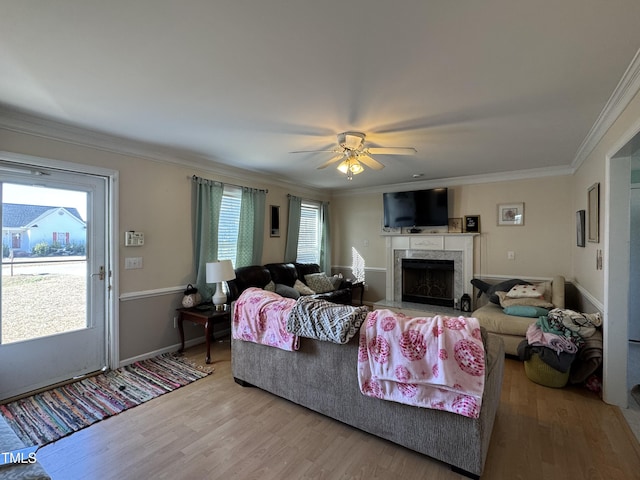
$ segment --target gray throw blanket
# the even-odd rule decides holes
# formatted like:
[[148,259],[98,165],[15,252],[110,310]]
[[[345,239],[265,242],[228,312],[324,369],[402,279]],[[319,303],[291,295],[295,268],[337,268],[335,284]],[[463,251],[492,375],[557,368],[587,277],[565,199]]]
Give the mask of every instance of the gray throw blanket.
[[337,304],[328,301],[307,296],[301,296],[296,302],[289,315],[287,322],[287,331],[301,337],[311,338],[345,345],[359,330],[368,313],[368,308],[364,306],[359,307]]

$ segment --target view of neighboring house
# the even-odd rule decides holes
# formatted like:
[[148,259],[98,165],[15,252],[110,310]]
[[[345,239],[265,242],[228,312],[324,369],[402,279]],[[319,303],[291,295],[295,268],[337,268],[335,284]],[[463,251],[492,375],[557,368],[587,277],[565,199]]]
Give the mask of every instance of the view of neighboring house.
[[86,224],[76,208],[66,207],[31,205],[4,203],[2,210],[2,230],[3,258],[12,254],[19,257],[33,254],[35,245],[46,245],[48,249],[38,249],[39,254],[68,252],[79,247],[83,250],[86,243]]

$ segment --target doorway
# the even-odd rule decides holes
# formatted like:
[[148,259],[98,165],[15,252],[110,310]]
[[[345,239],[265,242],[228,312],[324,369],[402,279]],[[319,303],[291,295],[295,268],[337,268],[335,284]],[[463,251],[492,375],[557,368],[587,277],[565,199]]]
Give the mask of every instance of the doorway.
[[109,365],[110,301],[109,208],[109,192],[110,180],[108,176],[56,168],[0,161],[0,197],[2,201],[2,276],[0,282],[0,400],[16,396],[60,382],[101,370]]

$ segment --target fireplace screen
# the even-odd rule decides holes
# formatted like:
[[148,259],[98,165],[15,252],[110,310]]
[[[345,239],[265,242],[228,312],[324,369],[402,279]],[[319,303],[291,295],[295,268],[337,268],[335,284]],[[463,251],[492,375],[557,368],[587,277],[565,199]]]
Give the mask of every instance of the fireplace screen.
[[454,303],[454,260],[413,259],[402,259],[402,301],[453,307]]

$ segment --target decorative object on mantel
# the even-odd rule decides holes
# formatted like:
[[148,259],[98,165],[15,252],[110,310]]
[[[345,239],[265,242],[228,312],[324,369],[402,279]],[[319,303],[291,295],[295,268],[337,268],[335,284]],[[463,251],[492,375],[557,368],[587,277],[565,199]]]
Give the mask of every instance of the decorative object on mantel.
[[480,233],[480,215],[465,215],[464,227],[464,231],[468,233]]
[[382,226],[382,234],[401,234],[401,227],[388,227]]
[[462,218],[449,218],[448,221],[448,232],[451,233],[462,233]]
[[585,210],[580,210],[576,212],[576,223],[577,247],[585,247]]
[[498,204],[497,209],[497,226],[519,226],[524,225],[524,203],[511,203],[507,204]]
[[588,190],[588,241],[594,243],[599,243],[599,183],[594,183]]

